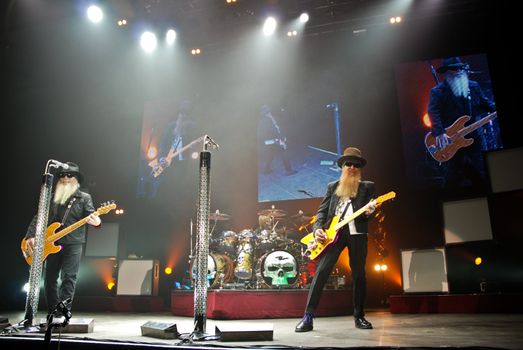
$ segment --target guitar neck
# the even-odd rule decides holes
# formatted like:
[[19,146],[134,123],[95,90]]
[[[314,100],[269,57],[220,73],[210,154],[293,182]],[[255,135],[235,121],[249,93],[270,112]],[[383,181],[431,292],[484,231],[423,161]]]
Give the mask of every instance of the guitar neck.
[[365,212],[370,203],[370,202],[355,212],[347,218],[346,218],[338,223],[335,227],[336,232],[337,231],[347,224],[349,223]]
[[479,120],[460,130],[459,131],[456,136],[462,137],[474,131],[480,127],[486,124],[497,117],[497,112],[494,112],[490,114]]
[[201,141],[205,138],[203,137],[197,138],[199,139],[194,140],[190,143],[178,150],[169,154],[166,158],[167,158],[169,162],[170,160],[186,150],[196,143]]
[[[50,242],[54,242],[60,239],[76,229],[86,224],[88,220],[89,217],[87,216],[64,229],[56,233],[49,237],[48,236],[48,241]],[[98,212],[94,212],[95,215],[99,215]]]

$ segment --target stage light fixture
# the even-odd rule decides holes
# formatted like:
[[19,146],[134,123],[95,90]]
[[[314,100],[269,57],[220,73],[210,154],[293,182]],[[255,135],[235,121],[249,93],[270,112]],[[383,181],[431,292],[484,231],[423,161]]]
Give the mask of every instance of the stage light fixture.
[[147,158],[151,160],[156,158],[157,156],[158,151],[156,147],[154,146],[152,146],[148,149],[147,154]]
[[88,7],[87,11],[87,15],[88,19],[94,23],[99,23],[103,18],[103,12],[101,8],[95,5],[92,5]]
[[288,37],[292,37],[297,35],[299,33],[295,30],[291,31],[288,31],[287,34]]
[[476,257],[474,262],[476,266],[478,266],[482,264],[482,258],[480,257]]
[[308,22],[309,18],[309,15],[306,13],[302,13],[299,18],[300,22],[304,23]]
[[117,21],[117,25],[119,26],[123,26],[127,25],[127,20],[125,19],[121,19]]
[[388,269],[388,265],[384,264],[382,264],[381,267],[381,271],[387,271]]
[[192,159],[195,160],[199,158],[199,153],[197,152],[193,152],[191,156]]
[[22,288],[22,291],[26,293],[28,293],[29,289],[29,284],[27,281],[27,284],[26,282]]
[[236,3],[237,0],[226,0],[227,5],[228,4],[231,4]]
[[195,48],[191,50],[191,54],[194,55],[198,55],[202,52],[201,51],[199,48]]
[[402,21],[402,17],[398,16],[394,17],[391,17],[389,21],[390,21],[391,24],[397,24],[401,22]]
[[170,267],[165,267],[164,271],[166,275],[171,275],[172,273],[172,268]]
[[263,27],[263,31],[264,35],[268,36],[273,35],[277,27],[277,23],[276,19],[272,17],[268,17],[265,21]]
[[115,282],[114,281],[110,281],[106,286],[109,291],[113,289],[115,285]]
[[375,264],[374,266],[374,270],[378,272],[381,271],[381,265],[379,264]]
[[156,49],[157,45],[157,39],[155,34],[151,32],[147,31],[141,35],[140,41],[140,45],[144,51],[148,53],[152,53]]
[[166,43],[169,45],[173,45],[176,39],[177,34],[175,30],[173,29],[168,29],[166,33]]

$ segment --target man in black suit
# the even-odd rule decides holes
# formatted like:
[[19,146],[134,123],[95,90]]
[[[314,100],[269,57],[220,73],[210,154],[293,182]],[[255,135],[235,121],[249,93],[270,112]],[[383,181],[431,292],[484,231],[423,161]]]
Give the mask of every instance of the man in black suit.
[[[366,281],[365,268],[367,252],[368,232],[368,221],[377,207],[372,203],[366,208],[365,213],[343,227],[338,234],[338,240],[330,245],[319,260],[313,280],[310,288],[304,317],[296,327],[295,332],[307,332],[313,330],[313,323],[314,311],[318,304],[325,284],[343,249],[348,246],[353,285],[353,296],[355,327],[363,329],[372,329],[372,324],[364,318],[364,303],[366,291]],[[315,240],[324,243],[327,237],[323,229],[329,225],[335,215],[343,219],[364,206],[371,201],[374,194],[374,183],[369,181],[361,181],[361,168],[366,165],[366,160],[362,157],[360,149],[353,147],[349,147],[344,150],[343,156],[338,159],[337,164],[343,170],[340,179],[328,185],[327,192],[317,212],[317,218],[313,228]]]

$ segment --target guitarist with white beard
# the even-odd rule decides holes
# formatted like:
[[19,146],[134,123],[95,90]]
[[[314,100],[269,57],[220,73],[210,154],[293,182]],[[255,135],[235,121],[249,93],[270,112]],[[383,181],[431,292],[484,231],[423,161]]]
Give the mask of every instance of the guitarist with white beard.
[[[63,247],[59,253],[49,255],[45,261],[45,271],[44,284],[46,300],[49,313],[53,311],[59,302],[69,299],[73,300],[85,237],[87,231],[86,226],[81,226],[56,242]],[[91,195],[79,189],[83,178],[78,165],[68,161],[68,170],[63,170],[58,174],[59,178],[56,185],[49,215],[48,224],[55,222],[60,222],[64,228],[88,216],[87,223],[98,228],[101,224],[101,219],[96,215]],[[36,215],[30,224],[25,237],[26,241],[25,250],[31,255],[33,254],[36,226]],[[58,287],[59,276],[62,282]]]
[[[495,103],[487,98],[476,81],[470,80],[468,75],[469,69],[468,64],[462,62],[458,56],[443,59],[443,64],[436,71],[443,76],[444,80],[431,89],[429,104],[427,109],[432,124],[431,132],[435,139],[435,145],[438,150],[443,149],[451,144],[451,137],[445,129],[450,127],[457,119],[465,115],[471,117],[468,125],[478,120],[487,114],[496,110]],[[484,129],[480,128],[468,135],[473,137],[474,141],[471,145],[458,151],[452,158],[444,163],[447,167],[446,180],[444,186],[448,188],[452,187],[471,186],[480,187],[484,185],[485,173],[482,152],[487,150],[482,147],[481,131]]]
[[[376,208],[375,204],[370,203],[364,213],[338,231],[338,240],[329,246],[318,262],[315,274],[309,290],[308,298],[304,317],[295,328],[295,332],[307,332],[313,330],[313,322],[314,312],[319,302],[324,286],[327,281],[332,270],[344,248],[348,246],[350,266],[352,271],[354,312],[355,326],[361,329],[372,329],[372,324],[364,318],[364,303],[366,291],[366,282],[365,267],[367,254],[368,230],[368,221]],[[343,170],[340,179],[329,184],[324,198],[319,207],[313,228],[315,240],[323,243],[327,238],[324,228],[328,227],[334,216],[339,216],[340,220],[368,204],[373,199],[374,191],[374,183],[369,181],[361,181],[361,168],[366,165],[366,160],[362,157],[360,149],[353,147],[349,147],[344,150],[344,154],[337,161],[338,166]]]

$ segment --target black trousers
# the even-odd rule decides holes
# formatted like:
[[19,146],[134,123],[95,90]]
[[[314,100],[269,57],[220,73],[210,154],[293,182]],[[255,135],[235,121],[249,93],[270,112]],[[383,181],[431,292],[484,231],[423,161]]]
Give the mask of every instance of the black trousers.
[[[62,245],[62,250],[58,253],[49,255],[46,261],[45,277],[44,282],[45,294],[49,313],[52,312],[59,302],[74,297],[74,295],[80,263],[82,255],[83,245],[81,244]],[[58,287],[58,278],[61,277],[61,285]]]
[[365,266],[367,254],[367,249],[368,235],[364,234],[350,235],[346,227],[340,234],[338,241],[329,247],[318,263],[315,275],[311,284],[307,301],[306,312],[313,313],[318,305],[324,286],[327,281],[332,270],[337,261],[340,254],[346,246],[349,252],[349,261],[352,272],[354,317],[364,317],[364,304],[366,292],[366,281]]

